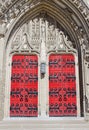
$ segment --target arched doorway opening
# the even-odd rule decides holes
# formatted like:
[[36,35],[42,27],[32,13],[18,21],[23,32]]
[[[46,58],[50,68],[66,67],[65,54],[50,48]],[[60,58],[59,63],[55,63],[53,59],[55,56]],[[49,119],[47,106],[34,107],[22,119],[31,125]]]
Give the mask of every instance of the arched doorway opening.
[[[7,116],[16,117],[48,117],[73,116],[81,116],[80,108],[79,77],[78,50],[77,46],[73,41],[69,34],[71,34],[65,30],[56,20],[45,13],[44,14],[44,15],[39,14],[39,15],[24,23],[14,34],[9,42],[9,44],[6,49],[10,51],[7,51],[7,58],[10,64],[11,65],[7,67],[8,69],[6,75],[10,74],[9,75],[10,79],[9,80],[9,89],[10,93],[9,98],[9,103]],[[36,61],[39,67],[35,68],[34,67],[36,58],[37,59],[34,54],[38,54],[38,61]],[[29,68],[34,68],[32,73],[32,70],[26,68],[28,63]],[[29,79],[27,87],[25,84],[25,80],[27,85],[27,80],[25,79]],[[29,57],[33,54],[33,58]],[[31,89],[35,87],[34,91]],[[37,86],[34,85],[35,82]],[[8,82],[8,78],[7,81],[5,82]],[[36,70],[36,74],[34,72],[35,72]],[[24,63],[24,68],[23,66]]]

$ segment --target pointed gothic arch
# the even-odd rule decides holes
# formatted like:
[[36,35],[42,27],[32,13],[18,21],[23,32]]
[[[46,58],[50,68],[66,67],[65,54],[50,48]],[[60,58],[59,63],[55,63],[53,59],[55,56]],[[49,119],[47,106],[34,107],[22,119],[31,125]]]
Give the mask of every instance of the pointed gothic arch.
[[[21,26],[29,20],[34,19],[37,15],[41,14],[43,15],[44,13],[49,16],[56,20],[61,26],[66,35],[67,33],[70,37],[70,39],[74,44],[74,45],[78,52],[78,58],[80,62],[79,63],[79,72],[80,78],[79,76],[80,81],[80,85],[81,87],[80,92],[82,104],[81,102],[81,114],[83,117],[83,111],[84,113],[83,106],[83,86],[84,84],[82,78],[83,78],[82,69],[82,56],[81,51],[82,53],[82,49],[81,47],[83,43],[84,47],[88,47],[88,43],[87,38],[88,40],[88,34],[89,30],[86,28],[88,28],[88,24],[87,17],[85,19],[85,14],[80,12],[81,10],[81,6],[78,5],[77,1],[63,1],[59,2],[57,1],[55,2],[54,0],[50,1],[43,0],[41,1],[37,0],[39,1],[34,1],[31,3],[29,4],[32,4],[30,9],[27,9],[25,13],[22,9],[22,13],[16,17],[16,18],[12,24],[10,26],[10,31],[9,28],[6,34],[5,48],[5,52],[6,51],[10,42],[14,35],[16,31],[20,29]],[[68,13],[66,14],[65,15],[65,10]],[[85,34],[85,35],[82,34],[86,33]],[[25,3],[26,4],[29,2]]]

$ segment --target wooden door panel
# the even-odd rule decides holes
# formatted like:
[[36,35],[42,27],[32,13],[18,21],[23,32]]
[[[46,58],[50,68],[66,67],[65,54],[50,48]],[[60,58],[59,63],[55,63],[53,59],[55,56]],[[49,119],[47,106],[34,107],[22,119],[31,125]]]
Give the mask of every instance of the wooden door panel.
[[76,83],[75,66],[75,59],[73,55],[71,54],[51,54],[49,57],[49,116],[77,116],[77,111],[76,94]]
[[38,59],[36,55],[14,55],[12,58],[12,65],[11,82],[11,86],[10,103],[10,115],[11,117],[15,116],[15,117],[19,116],[24,117],[34,117],[38,116]]

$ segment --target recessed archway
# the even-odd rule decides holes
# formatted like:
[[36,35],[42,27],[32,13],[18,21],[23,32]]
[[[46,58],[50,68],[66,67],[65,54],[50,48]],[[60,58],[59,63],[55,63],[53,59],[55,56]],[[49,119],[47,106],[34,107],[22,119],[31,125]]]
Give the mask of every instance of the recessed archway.
[[[82,69],[81,54],[81,50],[79,38],[77,34],[80,32],[76,32],[76,30],[78,26],[77,27],[75,23],[76,22],[72,23],[74,19],[73,18],[72,16],[72,22],[71,19],[70,15],[69,17],[65,14],[64,13],[66,12],[62,10],[64,9],[61,9],[59,5],[54,3],[55,2],[45,1],[41,1],[41,2],[37,4],[28,10],[27,12],[23,13],[19,16],[17,18],[8,32],[6,36],[6,44],[5,48],[6,50],[9,44],[12,40],[11,39],[16,35],[14,35],[20,28],[23,24],[28,22],[28,20],[31,20],[40,15],[44,15],[44,13],[49,17],[51,17],[57,21],[65,33],[69,35],[69,37],[74,44],[75,48],[77,49],[79,62],[79,77],[80,83],[81,89],[80,87],[81,103],[81,114],[83,117],[83,91],[82,74]],[[80,15],[81,19],[78,21],[80,25],[80,30],[82,25],[84,27],[84,31],[86,31],[86,34],[87,32],[86,28],[87,24],[83,24],[85,23],[85,19],[84,21],[82,15]],[[65,1],[64,4],[65,2],[65,7],[64,7],[66,11],[66,7],[68,7],[68,5]],[[67,13],[71,13],[70,8]],[[75,14],[76,10],[75,11],[74,9],[73,14]],[[78,11],[78,16],[76,17],[78,17],[80,13]],[[71,25],[73,24],[74,26]],[[82,21],[83,19],[83,22]]]

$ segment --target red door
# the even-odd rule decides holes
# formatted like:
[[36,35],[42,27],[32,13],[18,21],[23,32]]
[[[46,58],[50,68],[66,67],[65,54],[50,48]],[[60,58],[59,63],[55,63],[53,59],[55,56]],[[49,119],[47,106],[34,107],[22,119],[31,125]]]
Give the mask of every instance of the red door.
[[70,54],[51,54],[49,57],[49,114],[50,118],[52,115],[52,117],[59,116],[77,116],[77,111],[76,94],[76,84],[75,67],[75,60],[74,55]]
[[10,102],[10,116],[13,117],[37,117],[38,115],[38,60],[37,55],[14,55],[12,58],[12,66],[11,81],[11,85]]

